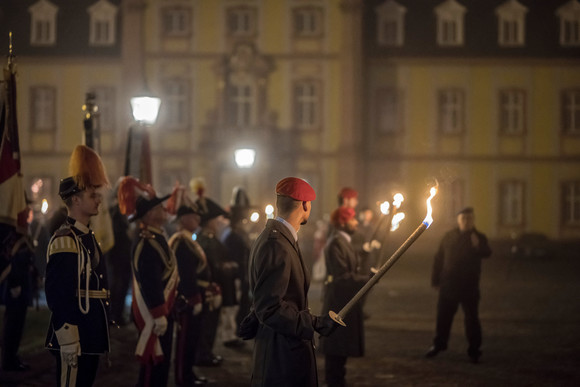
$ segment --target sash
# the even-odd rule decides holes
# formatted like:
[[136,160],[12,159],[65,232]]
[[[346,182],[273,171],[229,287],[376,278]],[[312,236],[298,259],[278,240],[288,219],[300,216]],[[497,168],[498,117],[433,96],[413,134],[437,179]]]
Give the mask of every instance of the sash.
[[[139,285],[133,275],[133,297],[132,308],[136,324],[139,331],[139,336],[135,352],[135,354],[140,362],[144,364],[151,364],[155,365],[163,362],[164,356],[158,336],[153,333],[154,320],[143,298]],[[167,310],[171,310],[175,299],[176,291],[178,280],[178,272],[175,267],[165,287],[164,292],[165,305],[167,306]],[[172,334],[172,332],[166,332],[165,334]]]

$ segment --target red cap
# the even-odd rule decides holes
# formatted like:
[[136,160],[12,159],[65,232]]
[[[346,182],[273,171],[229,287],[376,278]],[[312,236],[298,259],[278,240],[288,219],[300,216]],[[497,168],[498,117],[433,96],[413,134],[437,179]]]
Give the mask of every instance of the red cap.
[[339,196],[345,199],[355,198],[358,197],[358,192],[355,190],[349,187],[344,187],[340,192]]
[[346,224],[350,220],[354,218],[355,214],[355,210],[349,207],[340,207],[332,212],[330,219],[331,223],[335,226],[340,226]]
[[290,197],[295,200],[302,201],[312,201],[316,199],[316,194],[313,188],[304,180],[299,178],[293,177],[288,177],[279,181],[276,186],[276,194]]

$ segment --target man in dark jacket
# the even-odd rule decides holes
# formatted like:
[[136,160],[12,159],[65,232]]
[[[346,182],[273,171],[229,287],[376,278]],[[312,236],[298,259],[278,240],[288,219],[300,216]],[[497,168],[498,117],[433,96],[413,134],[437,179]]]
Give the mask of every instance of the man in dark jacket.
[[[330,220],[334,230],[325,249],[325,256],[327,272],[326,286],[324,298],[323,314],[327,314],[331,310],[340,310],[369,279],[369,274],[360,274],[358,270],[358,258],[350,240],[357,229],[358,222],[355,218],[355,210],[347,207],[340,207],[331,214]],[[339,330],[331,336],[320,338],[320,351],[325,354],[325,366],[326,382],[329,387],[338,387],[345,386],[346,365],[347,357],[359,357],[364,355],[364,331],[362,307],[362,303],[357,303],[345,318],[346,327]]]
[[[311,209],[311,203],[315,198],[315,191],[306,181],[292,176],[280,181],[276,187],[277,198],[276,205],[278,214],[277,218],[268,220],[267,225],[254,244],[250,254],[250,287],[253,291],[253,315],[249,315],[242,324],[241,331],[243,339],[255,337],[251,386],[278,386],[282,387],[317,386],[318,381],[313,342],[314,331],[327,336],[338,326],[328,315],[321,317],[314,316],[309,312],[307,298],[310,281],[310,277],[298,245],[298,229],[309,220]],[[255,327],[248,332],[244,332],[246,326]]]
[[427,357],[434,357],[441,351],[446,350],[453,319],[459,305],[461,305],[464,313],[465,330],[469,346],[467,352],[472,362],[477,363],[481,355],[480,347],[482,340],[481,326],[479,321],[478,308],[480,297],[479,285],[481,269],[481,260],[490,256],[491,252],[486,236],[475,229],[473,208],[467,207],[458,213],[457,219],[458,227],[446,233],[435,256],[432,274],[432,286],[440,291],[437,308],[436,334],[433,345],[425,355]]

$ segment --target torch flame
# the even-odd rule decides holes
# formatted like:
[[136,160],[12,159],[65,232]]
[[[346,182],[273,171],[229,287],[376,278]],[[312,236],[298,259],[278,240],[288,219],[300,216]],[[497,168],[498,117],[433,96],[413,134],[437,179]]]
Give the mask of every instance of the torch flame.
[[380,204],[380,210],[382,214],[387,215],[389,214],[389,210],[390,204],[388,201],[385,201]]
[[398,229],[402,220],[405,218],[405,213],[401,212],[394,214],[392,221],[390,231],[394,231]]
[[404,196],[400,193],[398,193],[394,195],[393,200],[393,206],[397,209],[399,208],[404,200]]
[[428,228],[433,221],[432,214],[432,212],[431,199],[435,196],[437,192],[437,188],[433,187],[430,190],[430,195],[426,202],[427,206],[427,214],[423,222]]
[[48,204],[47,199],[43,199],[42,202],[41,208],[41,212],[42,214],[46,214],[48,209]]

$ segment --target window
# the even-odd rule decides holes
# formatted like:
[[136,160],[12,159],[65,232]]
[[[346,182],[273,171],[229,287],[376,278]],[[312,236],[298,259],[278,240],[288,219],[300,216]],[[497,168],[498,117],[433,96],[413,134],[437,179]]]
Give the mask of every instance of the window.
[[376,97],[377,106],[376,104],[377,129],[379,134],[394,134],[402,131],[401,102],[401,93],[395,88],[384,88],[377,90]]
[[303,80],[301,81],[297,81],[294,85],[294,119],[296,127],[303,129],[317,129],[320,125],[320,112],[321,106],[319,86],[319,82],[308,80]]
[[319,37],[322,35],[323,27],[323,14],[322,9],[309,7],[307,8],[297,8],[293,10],[293,32],[296,37]]
[[40,0],[28,8],[28,9],[31,14],[31,24],[30,43],[34,46],[48,46],[56,44],[56,16],[59,8],[47,0]]
[[525,42],[525,15],[527,12],[527,8],[519,3],[517,0],[509,0],[496,8],[496,14],[498,17],[498,44],[501,46],[522,46]]
[[404,17],[406,12],[406,8],[400,5],[395,0],[389,0],[375,9],[377,16],[377,41],[380,46],[402,46],[404,43]]
[[104,86],[98,86],[91,89],[95,96],[95,102],[98,107],[98,117],[99,123],[98,128],[102,131],[111,131],[115,129],[116,116],[116,112],[115,108],[116,104],[116,95],[114,87]]
[[454,0],[447,0],[435,8],[437,19],[437,43],[442,46],[459,46],[464,44],[464,15],[466,11],[466,8]]
[[116,17],[118,8],[110,3],[106,0],[101,0],[89,7],[88,11],[90,15],[90,21],[89,44],[95,46],[110,46],[114,44],[116,39]]
[[31,94],[32,130],[41,131],[54,131],[56,128],[56,88],[49,86],[36,86],[31,88]]
[[569,181],[562,184],[561,208],[562,214],[562,224],[565,226],[580,226],[580,181]]
[[190,87],[189,82],[183,79],[169,79],[164,82],[164,88],[166,103],[164,103],[164,107],[166,116],[166,122],[167,126],[174,129],[179,128],[186,128],[189,124],[189,111],[188,107]]
[[464,130],[464,94],[463,90],[457,89],[445,89],[438,92],[439,129],[442,134],[461,134]]
[[250,37],[256,35],[256,12],[255,8],[247,7],[237,7],[228,9],[227,14],[227,31],[229,36],[238,37]]
[[162,30],[165,37],[178,37],[189,36],[191,32],[191,9],[187,7],[167,7],[162,10]]
[[500,183],[500,201],[499,214],[500,224],[504,226],[522,226],[524,223],[524,204],[525,186],[524,182],[515,180],[505,181]]
[[239,127],[246,127],[252,125],[255,121],[256,112],[255,111],[255,86],[249,82],[238,82],[230,85],[229,102],[229,121],[231,125]]
[[576,0],[571,0],[556,10],[556,14],[560,19],[560,34],[559,38],[561,46],[580,46],[580,3]]
[[499,125],[500,133],[510,135],[516,135],[523,134],[526,129],[526,96],[525,91],[516,89],[509,89],[505,90],[501,90],[499,97],[499,116],[500,120]]
[[563,91],[561,95],[561,118],[562,132],[566,134],[580,134],[580,89],[569,89]]

